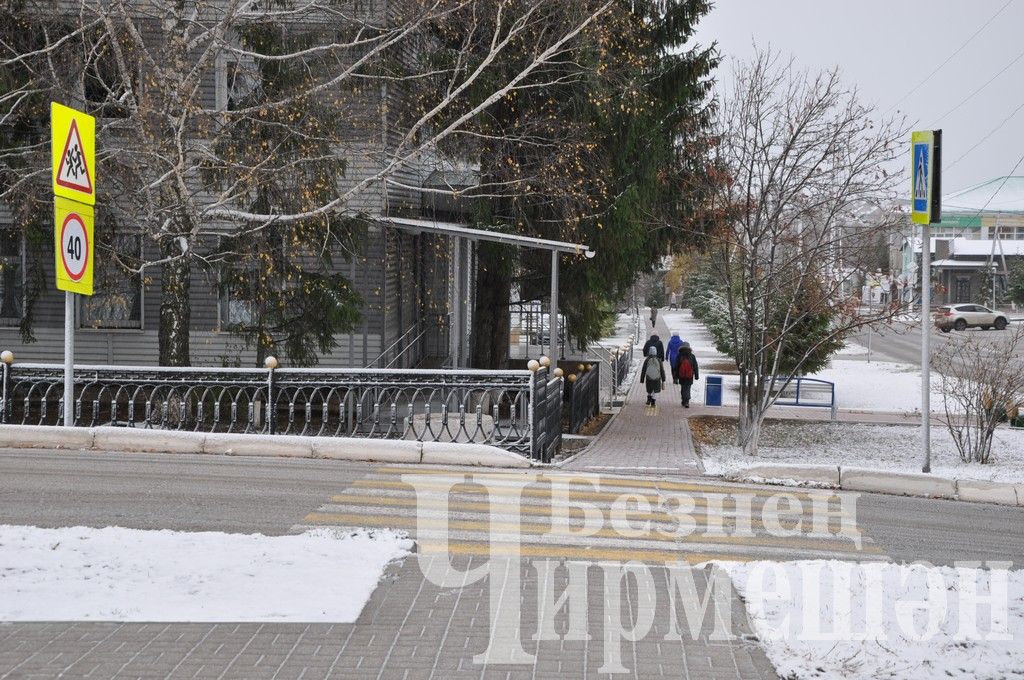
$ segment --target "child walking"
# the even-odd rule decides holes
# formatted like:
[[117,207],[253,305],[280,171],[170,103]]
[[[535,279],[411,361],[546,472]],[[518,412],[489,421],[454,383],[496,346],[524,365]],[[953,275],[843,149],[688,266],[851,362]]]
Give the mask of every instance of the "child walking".
[[657,348],[653,347],[649,347],[645,361],[641,369],[641,379],[644,380],[647,392],[647,405],[652,407],[656,405],[656,399],[654,395],[661,391],[665,376],[662,361],[658,355]]

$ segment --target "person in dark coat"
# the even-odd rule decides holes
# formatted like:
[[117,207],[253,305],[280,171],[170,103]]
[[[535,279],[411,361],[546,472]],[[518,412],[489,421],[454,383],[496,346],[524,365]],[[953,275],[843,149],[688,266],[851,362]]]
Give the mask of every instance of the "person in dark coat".
[[680,348],[676,366],[675,373],[678,377],[681,388],[681,403],[683,407],[688,408],[691,397],[691,389],[694,381],[699,379],[699,372],[698,363],[693,353],[689,343],[683,342]]
[[644,381],[647,392],[647,405],[652,407],[656,405],[656,399],[654,395],[660,392],[665,381],[665,376],[663,364],[663,360],[658,356],[656,348],[652,346],[647,351],[647,356],[641,368],[640,379]]
[[664,345],[657,334],[652,334],[649,339],[645,344],[643,348],[643,354],[645,357],[649,355],[649,349],[653,346],[656,350],[659,361],[664,361],[665,355]]
[[677,372],[678,351],[683,343],[678,334],[674,333],[671,337],[666,348],[666,357],[670,366],[674,384],[679,384],[679,380]]

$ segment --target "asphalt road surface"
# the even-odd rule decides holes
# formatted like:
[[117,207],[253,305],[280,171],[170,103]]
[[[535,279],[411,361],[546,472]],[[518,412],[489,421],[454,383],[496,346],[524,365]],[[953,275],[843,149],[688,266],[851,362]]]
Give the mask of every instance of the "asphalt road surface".
[[[345,518],[348,524],[404,526],[397,512],[382,513],[366,506],[378,497],[393,497],[400,469],[338,461],[153,454],[127,454],[33,450],[0,450],[0,523],[49,527],[84,525],[98,527],[113,525],[134,528],[283,534],[332,514]],[[855,494],[857,527],[889,557],[897,561],[926,560],[940,565],[966,560],[1024,562],[1024,508],[869,494]],[[730,487],[763,493],[765,487]],[[715,484],[714,480],[702,477],[693,484]],[[756,557],[761,547],[754,542],[749,551]],[[457,474],[480,472],[463,468],[451,470]],[[815,556],[814,546],[809,544],[808,557]],[[797,548],[789,559],[801,557]],[[386,469],[392,477],[376,473]]]
[[[921,365],[921,331],[919,325],[899,321],[895,321],[872,331],[864,329],[850,336],[852,340],[864,347],[870,346],[872,359],[917,365]],[[1024,322],[1013,322],[1005,331],[970,329],[960,332],[943,333],[931,326],[931,352],[933,357],[942,351],[950,342],[968,336],[994,347],[1009,340],[1015,328]],[[1024,342],[1013,355],[1019,359],[1024,359]]]

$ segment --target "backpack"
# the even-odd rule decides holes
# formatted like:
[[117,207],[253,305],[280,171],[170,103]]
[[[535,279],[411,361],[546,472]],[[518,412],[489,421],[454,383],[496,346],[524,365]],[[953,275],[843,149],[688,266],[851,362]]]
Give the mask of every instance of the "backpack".
[[660,379],[661,375],[661,369],[657,361],[652,361],[649,357],[645,375],[647,379],[654,380]]
[[678,366],[678,378],[686,380],[692,380],[694,376],[693,364],[688,355],[687,355],[680,358]]

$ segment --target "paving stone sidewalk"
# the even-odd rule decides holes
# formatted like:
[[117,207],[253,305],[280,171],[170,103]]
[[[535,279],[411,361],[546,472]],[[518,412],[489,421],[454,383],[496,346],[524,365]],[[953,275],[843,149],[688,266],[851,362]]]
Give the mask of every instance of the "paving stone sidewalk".
[[[21,623],[0,625],[0,679],[51,678],[207,678],[247,680],[313,680],[331,678],[410,680],[577,678],[600,677],[751,680],[776,677],[769,661],[750,635],[742,603],[732,594],[732,640],[711,640],[715,618],[706,617],[695,640],[680,606],[674,630],[682,632],[681,640],[670,636],[671,616],[666,569],[654,569],[654,616],[651,631],[636,642],[620,642],[622,674],[599,673],[605,662],[603,625],[606,619],[602,570],[596,565],[588,569],[586,626],[590,639],[564,639],[569,627],[568,610],[563,609],[554,617],[558,640],[536,642],[538,572],[526,561],[515,561],[520,566],[522,618],[520,629],[524,651],[536,655],[536,662],[516,665],[475,663],[473,657],[487,650],[490,632],[487,580],[457,588],[441,588],[426,580],[415,557],[391,569],[355,624],[222,623],[216,624],[162,623]],[[636,593],[627,584],[622,596],[622,621],[628,628],[633,620],[628,610],[638,606]],[[460,571],[479,567],[483,558],[457,557],[452,562]],[[555,572],[556,593],[565,589],[567,578],[563,567]],[[697,589],[703,593],[708,582],[703,569],[694,572]]]
[[[665,389],[658,396],[656,409],[646,407],[646,391],[641,381],[634,378],[622,407],[592,444],[580,454],[565,464],[563,469],[593,472],[641,473],[698,476],[704,472],[694,450],[687,418],[693,410],[681,407],[679,388],[669,379]],[[654,329],[666,345],[670,334],[663,317],[659,314]],[[651,335],[651,324],[646,319],[646,336]],[[700,383],[694,383],[694,392],[698,391]],[[666,376],[671,371],[666,360]]]

